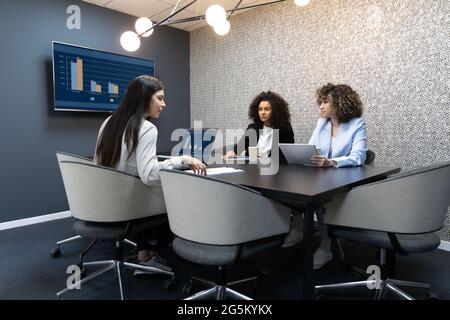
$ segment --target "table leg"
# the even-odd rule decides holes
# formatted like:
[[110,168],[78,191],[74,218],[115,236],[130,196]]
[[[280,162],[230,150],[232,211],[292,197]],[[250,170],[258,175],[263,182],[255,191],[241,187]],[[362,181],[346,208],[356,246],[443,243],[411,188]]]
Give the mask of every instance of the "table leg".
[[303,257],[304,261],[303,270],[303,286],[302,290],[304,299],[312,299],[314,294],[313,271],[313,237],[314,233],[313,226],[313,222],[314,208],[311,206],[306,206],[304,213],[304,217],[303,232],[304,236],[303,243]]

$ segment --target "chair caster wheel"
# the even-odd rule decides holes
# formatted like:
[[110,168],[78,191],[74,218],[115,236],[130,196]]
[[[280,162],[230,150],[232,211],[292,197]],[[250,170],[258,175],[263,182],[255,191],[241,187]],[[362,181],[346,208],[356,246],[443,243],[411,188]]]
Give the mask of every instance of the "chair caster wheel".
[[50,253],[50,256],[54,258],[56,258],[60,256],[61,255],[61,251],[59,247],[54,248]]
[[314,300],[328,300],[328,297],[326,295],[320,294],[316,294],[314,298]]
[[169,279],[165,281],[163,286],[164,286],[165,289],[171,291],[176,289],[177,288],[177,284],[175,280],[173,279]]
[[182,292],[184,297],[188,297],[192,295],[193,291],[193,287],[192,282],[188,282],[183,285]]

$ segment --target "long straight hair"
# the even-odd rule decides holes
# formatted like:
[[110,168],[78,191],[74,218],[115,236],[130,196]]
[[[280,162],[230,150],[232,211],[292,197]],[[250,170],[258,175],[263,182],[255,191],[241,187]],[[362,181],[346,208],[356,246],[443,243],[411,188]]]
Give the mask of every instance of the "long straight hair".
[[152,96],[157,92],[164,89],[163,84],[156,78],[144,75],[136,78],[130,83],[128,87],[117,111],[111,117],[107,123],[99,139],[97,146],[96,153],[97,163],[100,165],[114,168],[120,160],[122,139],[125,132],[124,140],[128,151],[128,157],[130,157],[136,149],[138,142],[138,135],[142,121],[146,116]]

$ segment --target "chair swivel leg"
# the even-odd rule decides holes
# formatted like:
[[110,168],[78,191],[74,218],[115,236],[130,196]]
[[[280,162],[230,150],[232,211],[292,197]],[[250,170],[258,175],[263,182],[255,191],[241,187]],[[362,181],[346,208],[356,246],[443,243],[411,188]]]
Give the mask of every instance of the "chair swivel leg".
[[75,240],[83,238],[79,235],[77,235],[66,239],[61,240],[56,242],[57,247],[59,248],[61,244],[67,243]]
[[134,242],[128,239],[124,239],[123,241],[124,243],[129,245],[135,248],[137,247],[137,244]]
[[97,239],[93,239],[88,245],[81,253],[79,257],[79,264],[80,269],[83,269],[83,259],[84,257],[87,253],[97,241]]
[[124,300],[123,288],[122,277],[123,262],[122,261],[118,261],[115,263],[117,278],[118,278],[120,294],[121,300]]
[[252,299],[232,289],[228,288],[229,285],[238,284],[256,280],[258,278],[254,277],[227,283],[226,278],[226,268],[219,266],[217,276],[217,282],[215,283],[194,277],[191,277],[191,279],[209,287],[208,288],[189,297],[184,300],[196,300],[209,298],[213,298],[216,300],[222,300],[227,297],[240,300],[252,300]]
[[236,291],[229,288],[226,288],[226,295],[237,300],[254,300]]
[[77,288],[81,288],[81,284],[82,285],[91,280],[114,268],[116,264],[112,263],[108,265],[101,269],[96,271],[90,275],[68,286],[64,289],[60,291],[55,295],[57,295],[57,299],[61,299],[63,295],[72,290]]
[[53,257],[55,258],[60,256],[61,255],[61,251],[60,246],[62,244],[76,240],[81,238],[83,238],[79,235],[64,239],[56,242],[56,246],[50,253],[51,257]]

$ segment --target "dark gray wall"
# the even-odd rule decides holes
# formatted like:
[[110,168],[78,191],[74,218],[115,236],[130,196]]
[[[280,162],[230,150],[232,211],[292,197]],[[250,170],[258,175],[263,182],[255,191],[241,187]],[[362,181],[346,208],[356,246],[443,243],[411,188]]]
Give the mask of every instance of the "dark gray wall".
[[[61,112],[53,112],[51,57],[51,41],[54,40],[124,54],[130,55],[120,47],[119,38],[123,31],[132,30],[136,18],[80,1],[50,0],[1,0],[0,5],[0,37],[2,44],[0,51],[0,103],[1,117],[0,136],[2,140],[0,163],[0,222],[69,210],[56,160],[55,152],[59,150],[84,155],[93,155],[99,126],[108,114]],[[189,127],[190,119],[189,52],[189,33],[166,26],[156,29],[151,37],[143,40],[140,49],[132,55],[155,60],[156,74],[164,83],[167,107],[158,122],[159,130],[158,150],[163,151],[170,150],[170,134],[174,128]],[[66,7],[76,3],[81,9],[81,30],[66,29]]]

